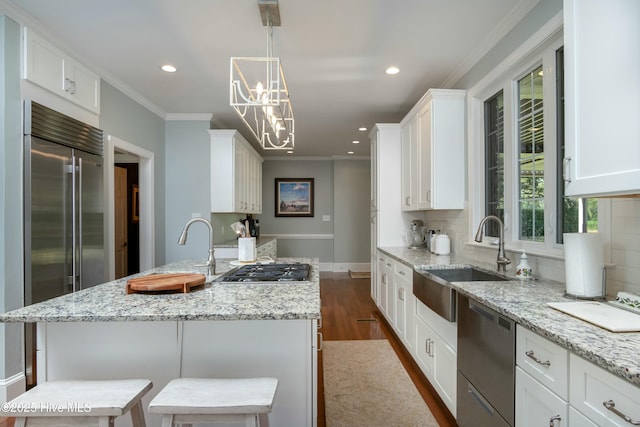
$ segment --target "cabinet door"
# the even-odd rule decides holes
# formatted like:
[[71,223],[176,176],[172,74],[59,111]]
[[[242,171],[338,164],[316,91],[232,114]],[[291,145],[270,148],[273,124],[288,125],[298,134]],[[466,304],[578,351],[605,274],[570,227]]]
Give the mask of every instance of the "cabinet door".
[[[418,143],[417,157],[419,162],[419,172],[416,178],[418,182],[417,207],[420,209],[430,209],[433,207],[432,200],[432,169],[433,165],[432,152],[432,103],[429,102],[419,110],[417,115]],[[442,167],[452,167],[449,165],[439,165]]]
[[418,150],[416,134],[416,129],[417,117],[413,116],[401,126],[401,168],[402,178],[401,182],[402,202],[402,210],[408,211],[417,210],[418,171]]
[[434,333],[432,336],[433,342],[431,346],[431,351],[433,362],[433,376],[432,383],[436,390],[451,412],[455,417],[456,413],[457,363],[457,354],[454,349],[447,345],[439,335]]
[[100,77],[87,68],[76,62],[67,58],[64,62],[65,74],[65,90],[72,101],[96,113],[100,111]]
[[434,334],[432,329],[421,320],[417,318],[416,325],[416,331],[415,352],[418,364],[425,375],[431,382],[433,378],[434,362],[432,355],[434,342],[433,338]]
[[562,427],[568,425],[568,403],[559,397],[534,379],[519,367],[516,367],[516,404],[515,415],[517,427],[532,427],[545,426]]
[[564,173],[565,194],[571,196],[610,195],[640,193],[640,78],[640,3],[636,0],[564,0],[565,71],[565,100],[566,116]]
[[62,96],[66,95],[64,91],[64,53],[46,41],[25,28],[24,43],[24,75],[23,77],[52,92]]

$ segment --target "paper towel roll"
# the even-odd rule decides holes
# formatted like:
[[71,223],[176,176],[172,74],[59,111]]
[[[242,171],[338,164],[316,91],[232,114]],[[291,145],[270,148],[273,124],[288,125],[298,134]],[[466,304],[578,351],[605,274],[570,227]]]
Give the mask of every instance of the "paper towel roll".
[[256,261],[256,237],[251,237],[249,238],[238,238],[238,261]]
[[564,244],[566,289],[567,294],[578,297],[591,298],[604,296],[603,287],[603,272],[604,264],[603,245],[601,236],[597,233],[563,233]]

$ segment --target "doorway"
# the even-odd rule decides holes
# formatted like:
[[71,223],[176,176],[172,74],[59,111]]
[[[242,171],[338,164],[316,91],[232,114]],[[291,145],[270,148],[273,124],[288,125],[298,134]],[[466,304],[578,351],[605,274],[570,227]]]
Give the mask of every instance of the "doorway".
[[116,153],[115,157],[118,162],[114,164],[114,196],[115,230],[115,279],[117,279],[140,272],[139,253],[139,182],[137,156],[134,162],[120,163],[122,153]]
[[[106,200],[107,206],[105,218],[105,247],[108,281],[116,279],[116,263],[119,277],[151,269],[155,264],[154,153],[130,143],[109,135],[105,142],[105,166]],[[116,191],[116,178],[120,182]]]

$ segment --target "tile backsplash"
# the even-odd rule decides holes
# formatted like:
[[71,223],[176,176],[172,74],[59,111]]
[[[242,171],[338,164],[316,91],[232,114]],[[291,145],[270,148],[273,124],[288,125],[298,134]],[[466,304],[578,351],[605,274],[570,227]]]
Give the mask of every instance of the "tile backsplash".
[[[607,268],[607,295],[613,297],[620,291],[626,291],[640,295],[640,198],[617,198],[611,200],[611,251],[608,264],[613,264],[612,268]],[[442,229],[450,236],[452,252],[463,255],[482,262],[495,262],[496,249],[487,249],[467,244],[472,239],[469,235],[469,209],[442,211],[429,211],[424,213],[424,220],[428,228]],[[556,259],[536,256],[529,254],[529,261],[536,276],[565,283],[564,261]],[[519,258],[519,252],[507,251],[507,256],[511,258],[513,265],[517,265]]]

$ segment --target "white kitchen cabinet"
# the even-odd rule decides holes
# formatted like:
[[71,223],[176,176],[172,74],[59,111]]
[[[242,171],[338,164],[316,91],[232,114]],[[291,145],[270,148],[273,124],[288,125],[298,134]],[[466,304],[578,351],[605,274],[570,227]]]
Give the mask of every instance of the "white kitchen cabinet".
[[28,80],[98,115],[100,111],[100,77],[96,74],[32,31],[25,27],[23,44],[24,48],[24,57],[23,78]]
[[393,270],[391,262],[387,256],[378,251],[378,270],[379,274],[378,278],[379,284],[379,296],[378,307],[389,323],[392,323],[391,319],[389,316],[389,287],[393,288]]
[[413,310],[415,298],[413,294],[413,268],[395,260],[394,273],[395,297],[395,315],[396,331],[400,339],[410,353],[412,353],[414,346],[414,335],[415,323]]
[[371,193],[370,214],[371,238],[370,242],[372,283],[371,296],[379,306],[382,297],[380,288],[381,282],[381,272],[379,271],[378,254],[377,248],[381,246],[401,246],[405,244],[404,239],[405,232],[408,230],[410,219],[406,218],[400,208],[400,194],[398,190],[401,186],[400,135],[400,124],[376,124],[370,133],[371,153]]
[[262,158],[237,130],[209,130],[211,149],[211,213],[237,213],[260,214],[262,210]]
[[416,300],[415,333],[415,343],[414,358],[429,381],[455,418],[456,415],[457,369],[457,349],[456,344],[457,324],[446,320],[432,311],[421,302]]
[[640,78],[640,3],[636,0],[564,0],[565,80],[565,149],[564,168],[565,194],[569,196],[608,196],[640,193]]
[[562,399],[531,376],[519,367],[516,367],[516,417],[515,421],[516,427],[531,427],[546,426],[559,427],[568,426],[569,419],[568,415],[569,405],[567,401]]
[[597,427],[599,426],[590,420],[574,408],[570,406],[569,409],[569,426],[574,427]]
[[462,90],[449,90],[431,89],[426,93],[401,122],[402,134],[402,210],[462,209],[464,204],[465,169],[464,164],[464,104],[466,92]]
[[[572,407],[599,426],[627,426],[640,424],[640,388],[624,380],[596,365],[576,355],[570,354],[570,387],[570,396],[569,400]],[[572,427],[581,427],[581,425],[572,423]]]

